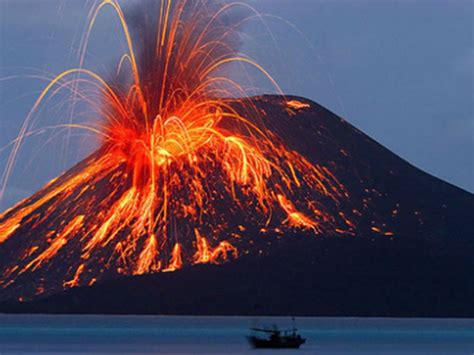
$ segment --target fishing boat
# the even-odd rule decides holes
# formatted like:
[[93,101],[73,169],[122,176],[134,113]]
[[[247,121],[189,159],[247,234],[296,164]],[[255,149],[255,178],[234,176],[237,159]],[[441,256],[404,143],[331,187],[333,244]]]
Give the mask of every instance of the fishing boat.
[[297,329],[293,327],[292,329],[286,330],[279,330],[275,324],[272,328],[251,328],[252,334],[247,337],[251,345],[255,348],[291,348],[296,349],[306,342],[306,339],[297,334]]

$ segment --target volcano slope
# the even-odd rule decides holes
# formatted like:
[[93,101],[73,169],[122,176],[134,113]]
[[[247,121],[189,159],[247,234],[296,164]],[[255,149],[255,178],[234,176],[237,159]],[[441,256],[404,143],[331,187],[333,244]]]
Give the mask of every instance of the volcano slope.
[[[317,231],[313,228],[299,228],[290,226],[292,207],[287,207],[288,219],[281,218],[283,225],[263,228],[248,223],[248,216],[235,212],[228,200],[217,206],[227,224],[240,227],[240,234],[230,239],[234,249],[225,250],[218,265],[202,262],[190,263],[172,272],[120,273],[101,254],[84,264],[75,256],[77,245],[68,240],[63,257],[44,268],[24,256],[32,249],[29,240],[47,232],[48,225],[43,221],[20,228],[0,246],[0,267],[4,274],[16,269],[32,269],[13,278],[3,276],[0,294],[2,312],[150,314],[274,315],[410,316],[473,317],[474,279],[472,275],[474,244],[471,227],[474,198],[472,194],[425,173],[409,164],[331,112],[311,101],[296,97],[262,96],[250,99],[265,120],[265,125],[289,150],[297,152],[314,165],[333,175],[345,197],[334,201],[322,197],[318,204],[326,222]],[[57,180],[66,180],[82,171],[87,158]],[[101,199],[108,197],[107,183],[103,180],[93,193]],[[72,209],[77,201],[74,196],[55,209]],[[243,110],[240,100],[231,103],[238,110]],[[45,191],[40,191],[31,200],[40,200]],[[40,208],[38,221],[47,205]],[[213,238],[214,244],[225,238]],[[190,240],[191,246],[200,241]],[[24,258],[23,264],[14,262]],[[79,268],[83,274],[75,276]],[[253,213],[250,204],[247,212]]]

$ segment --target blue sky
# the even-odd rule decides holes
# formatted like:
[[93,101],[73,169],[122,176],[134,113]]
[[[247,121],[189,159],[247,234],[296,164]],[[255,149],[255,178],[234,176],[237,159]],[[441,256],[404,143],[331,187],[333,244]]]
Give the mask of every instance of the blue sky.
[[[474,192],[474,92],[473,1],[462,0],[442,1],[397,1],[268,0],[247,0],[264,15],[265,26],[258,22],[248,24],[243,49],[264,65],[287,93],[305,96],[327,107],[414,165],[434,175],[470,191]],[[0,78],[19,77],[0,81],[0,147],[5,145],[17,135],[23,120],[45,82],[39,79],[25,77],[30,74],[53,74],[77,65],[77,50],[92,1],[52,0],[0,0]],[[68,147],[60,136],[48,134],[29,139],[20,155],[5,198],[0,203],[1,210],[38,189],[47,181],[95,149],[94,139],[87,136],[75,136]],[[124,44],[120,39],[118,23],[109,11],[100,17],[92,38],[86,66],[102,73],[109,72]],[[65,120],[64,109],[57,102],[43,109],[35,127],[45,126]],[[0,151],[0,172],[4,169],[7,151]]]

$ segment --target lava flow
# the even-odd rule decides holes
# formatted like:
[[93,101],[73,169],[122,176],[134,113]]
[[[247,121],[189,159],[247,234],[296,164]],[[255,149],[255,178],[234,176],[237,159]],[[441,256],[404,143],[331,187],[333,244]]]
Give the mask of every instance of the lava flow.
[[[31,290],[24,291],[25,297],[75,286],[90,285],[101,279],[122,274],[128,275],[174,271],[186,265],[224,262],[248,253],[260,253],[268,242],[262,235],[271,230],[283,238],[285,231],[304,230],[316,235],[333,230],[339,215],[324,209],[321,200],[330,201],[335,206],[347,196],[343,186],[327,168],[310,163],[300,154],[287,148],[279,137],[266,127],[266,117],[247,97],[247,89],[226,74],[228,67],[257,70],[275,86],[270,75],[254,61],[236,50],[239,26],[245,19],[229,22],[229,14],[238,4],[215,6],[206,1],[162,0],[146,11],[133,13],[135,25],[129,27],[129,21],[116,0],[107,0],[98,4],[91,13],[91,21],[85,36],[85,44],[101,10],[106,7],[113,8],[120,20],[128,49],[120,61],[116,79],[108,80],[82,67],[69,70],[58,75],[41,94],[31,114],[48,97],[65,88],[71,90],[74,97],[99,109],[101,115],[98,126],[70,123],[69,128],[89,129],[101,138],[100,149],[68,172],[52,181],[35,195],[23,201],[0,216],[0,247],[7,251],[0,265],[0,288],[15,288],[19,280],[30,280]],[[15,155],[28,131],[27,121],[15,144],[3,178],[5,184],[12,169]],[[80,89],[78,81],[86,81],[100,87],[100,97]],[[309,104],[291,100],[284,109],[297,110],[308,108]],[[21,253],[8,252],[21,246]]]

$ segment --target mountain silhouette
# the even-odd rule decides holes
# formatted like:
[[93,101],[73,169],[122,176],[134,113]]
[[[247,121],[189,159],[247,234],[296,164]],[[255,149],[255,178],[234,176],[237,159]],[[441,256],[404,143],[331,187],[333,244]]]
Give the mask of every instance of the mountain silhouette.
[[[316,103],[304,98],[266,95],[251,98],[252,104],[261,112],[267,129],[290,150],[296,152],[331,178],[342,197],[334,200],[307,189],[300,192],[317,201],[317,206],[324,214],[318,234],[310,228],[271,228],[264,230],[248,222],[250,217],[245,213],[236,213],[224,199],[218,207],[230,226],[252,225],[231,242],[239,251],[238,258],[225,257],[219,264],[189,263],[174,272],[146,272],[139,275],[121,274],[115,270],[108,271],[105,255],[96,254],[83,269],[99,270],[102,276],[93,282],[64,285],[66,275],[73,275],[80,262],[75,256],[77,245],[71,242],[64,249],[64,256],[43,269],[28,258],[18,263],[20,269],[33,262],[27,272],[16,274],[13,270],[16,261],[33,250],[29,241],[37,235],[46,233],[50,225],[41,219],[42,211],[49,209],[47,204],[29,213],[38,215],[31,223],[15,230],[0,246],[0,269],[3,275],[0,291],[0,312],[65,313],[254,315],[403,316],[474,317],[474,276],[472,217],[474,198],[472,194],[430,175],[411,165],[336,115]],[[32,205],[57,184],[78,175],[91,158],[87,158],[20,206]],[[105,181],[93,192],[98,200],[106,198],[109,190]],[[70,209],[80,200],[80,196],[74,195],[58,208]],[[246,109],[241,100],[236,99],[230,102],[237,111]],[[0,224],[16,213],[14,207],[0,218]],[[253,205],[249,204],[247,213],[253,213]],[[8,275],[17,275],[13,280]]]

